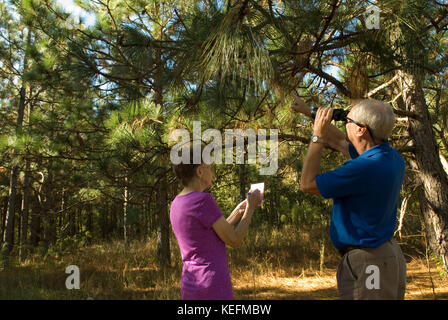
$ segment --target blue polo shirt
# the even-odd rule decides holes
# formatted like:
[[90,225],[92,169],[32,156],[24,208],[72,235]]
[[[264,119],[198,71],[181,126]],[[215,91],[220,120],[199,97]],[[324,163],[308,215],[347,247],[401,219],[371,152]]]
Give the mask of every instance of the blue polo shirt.
[[370,148],[359,156],[352,144],[348,145],[352,160],[346,162],[340,167],[332,171],[321,174],[316,177],[316,183],[320,193],[325,198],[333,198],[333,207],[330,228],[330,237],[335,247],[339,248],[348,245],[357,245],[369,247],[377,247],[392,237],[395,229],[398,200],[404,177],[404,162],[400,154],[390,146],[388,141]]

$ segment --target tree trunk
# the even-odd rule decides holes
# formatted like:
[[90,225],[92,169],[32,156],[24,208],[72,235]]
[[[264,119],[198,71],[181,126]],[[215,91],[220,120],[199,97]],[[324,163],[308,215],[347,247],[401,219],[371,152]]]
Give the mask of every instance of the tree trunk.
[[76,217],[76,222],[75,227],[76,225],[75,231],[76,229],[75,234],[80,234],[80,233],[82,229],[82,225],[83,213],[84,207],[82,204],[78,210],[78,215]]
[[156,202],[158,207],[157,214],[157,224],[158,228],[157,239],[157,258],[159,267],[165,268],[171,264],[170,255],[170,245],[169,232],[170,224],[168,212],[167,193],[167,186],[166,177],[159,183]]
[[415,148],[415,158],[410,158],[410,164],[418,179],[421,186],[418,193],[422,212],[426,226],[426,230],[431,249],[439,255],[442,259],[445,271],[448,275],[448,179],[443,169],[439,156],[439,151],[435,139],[430,117],[422,88],[422,78],[408,73],[401,73],[401,80],[404,102],[407,110],[417,114],[416,119],[409,118],[409,122],[408,129],[410,137],[414,140]]
[[65,238],[67,233],[66,230],[66,226],[65,228],[67,217],[67,213],[65,209],[65,188],[62,188],[61,197],[61,203],[59,211],[60,211],[60,214],[58,218],[58,229],[59,237],[61,238]]
[[93,211],[92,204],[90,203],[88,203],[86,207],[87,211],[87,215],[86,228],[89,233],[88,237],[87,238],[87,243],[90,244],[91,244],[93,236]]
[[119,206],[121,210],[121,206],[122,207],[121,203],[117,204],[118,203],[114,203],[112,207],[113,207],[112,215],[111,228],[111,232],[114,237],[116,236],[116,233],[119,228],[119,221],[121,220],[120,218],[122,214],[122,211],[118,209],[118,205]]
[[[25,162],[24,183],[24,189],[22,203],[21,227],[20,238],[20,242],[19,261],[22,262],[26,257],[26,253],[23,246],[27,244],[28,225],[28,221],[30,205],[31,185],[31,162],[27,154]],[[28,122],[28,132],[32,131],[31,128],[30,116],[32,112],[32,103],[30,103],[28,109],[28,116],[27,114]]]
[[23,246],[27,243],[28,225],[28,221],[30,205],[30,195],[31,191],[30,178],[30,162],[27,158],[25,167],[24,188],[22,203],[21,227],[20,240],[20,244],[19,259],[21,262],[26,258],[26,254]]
[[[21,225],[21,218],[23,214],[21,206],[23,199],[22,193],[18,192],[16,196],[16,203],[18,204],[17,207],[16,214],[14,220],[14,221],[18,221],[17,226],[17,235],[16,237],[16,232],[13,232],[13,243],[17,243],[16,242],[20,245]],[[17,242],[16,240],[17,238]]]
[[[6,266],[8,264],[9,256],[13,248],[14,242],[13,244],[14,223],[16,204],[17,183],[19,171],[19,167],[16,165],[14,165],[11,170],[10,179],[9,193],[8,200],[8,209],[6,218],[4,238],[4,242],[6,245],[3,250],[2,254],[3,262]],[[18,112],[16,132],[17,134],[21,131],[23,122],[26,94],[26,90],[23,86],[20,91],[20,98]],[[18,155],[14,149],[13,156],[14,160]]]
[[157,199],[157,191],[151,193],[149,199],[150,201],[148,205],[149,223],[148,231],[150,236],[152,237],[157,225],[157,211],[154,204],[156,203]]
[[128,220],[127,220],[129,195],[128,194],[128,177],[125,177],[124,185],[123,204],[123,234],[125,246],[126,248],[128,245]]
[[247,174],[246,171],[246,167],[245,163],[239,165],[239,171],[240,189],[240,196],[241,200],[247,199],[246,198],[246,178]]
[[319,269],[322,274],[323,272],[325,260],[325,238],[326,237],[322,236],[319,242],[320,242],[320,260]]
[[48,177],[47,182],[44,189],[45,195],[45,199],[43,202],[44,231],[44,241],[45,249],[47,250],[51,244],[55,244],[57,236],[56,229],[55,205],[55,198],[54,178],[52,161],[50,160],[48,167]]
[[2,210],[1,233],[1,239],[0,237],[1,243],[3,243],[3,240],[5,231],[6,223],[6,219],[8,207],[8,197],[5,197],[4,199],[3,212]]
[[[167,208],[168,208],[167,195],[167,178],[165,173],[158,184],[156,197],[157,213],[157,258],[159,267],[165,267],[171,265],[170,254],[170,240],[169,235],[170,223]],[[155,60],[156,70],[154,80],[154,100],[155,104],[163,108],[164,97],[163,93],[164,85],[164,81],[163,58],[161,48],[156,48],[155,53]],[[164,4],[157,3],[155,7],[156,11],[155,16],[158,22],[155,32],[157,40],[163,41],[165,37],[163,29],[163,25],[166,25],[167,21],[163,21],[164,19],[160,13],[161,12],[160,7]],[[170,163],[168,154],[160,154],[161,166],[163,166]]]
[[2,254],[4,264],[7,265],[8,263],[9,255],[12,250],[13,246],[14,219],[15,215],[16,196],[16,192],[18,172],[19,171],[17,166],[14,166],[11,171],[10,180],[9,194],[8,199],[8,207],[6,217],[5,225],[5,229],[3,241],[5,245]]
[[69,218],[69,224],[70,236],[72,236],[72,237],[76,235],[76,217],[78,210],[79,209],[74,209],[70,211]]
[[99,226],[102,240],[104,240],[106,239],[107,221],[107,213],[110,212],[109,207],[109,203],[104,203],[106,204],[102,207],[104,208],[100,208],[99,217]]
[[147,202],[143,201],[141,206],[141,210],[143,219],[143,224],[141,232],[142,239],[144,239],[147,237],[148,223],[148,214],[146,208],[147,208],[146,203]]
[[31,212],[30,231],[30,245],[37,247],[41,238],[41,219],[40,215],[41,211],[41,207],[38,199],[38,195],[36,193],[35,195],[35,199],[33,209]]

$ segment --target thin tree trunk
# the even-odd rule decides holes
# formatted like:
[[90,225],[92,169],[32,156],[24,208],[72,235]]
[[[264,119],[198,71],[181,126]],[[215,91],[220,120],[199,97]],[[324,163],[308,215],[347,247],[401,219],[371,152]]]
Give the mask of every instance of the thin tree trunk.
[[30,206],[30,195],[31,191],[30,178],[30,160],[27,158],[25,168],[24,185],[24,189],[22,203],[21,228],[20,239],[20,244],[19,259],[21,262],[26,258],[26,254],[23,246],[27,243],[28,227],[28,221]]
[[[120,204],[114,203],[113,207],[112,216],[112,222],[111,227],[112,225],[111,231],[114,237],[116,236],[116,233],[119,228],[119,221],[121,220],[120,218],[122,214],[122,211],[118,209],[118,205],[119,206],[121,210],[122,205],[120,202]],[[120,230],[121,232],[121,229]]]
[[[14,219],[16,221],[18,221],[17,226],[17,235],[16,237],[16,232],[13,232],[13,243],[17,243],[16,242],[20,245],[21,225],[21,218],[23,214],[21,206],[23,199],[22,193],[19,192],[16,196],[16,203],[21,205],[19,205],[17,206],[16,215]],[[17,242],[16,240],[17,238]]]
[[65,212],[65,188],[63,188],[61,194],[61,201],[60,212],[61,212],[58,218],[58,225],[59,235],[61,238],[65,238],[66,233],[65,231],[65,227],[64,227],[66,222],[67,212]]
[[322,235],[322,237],[319,242],[320,242],[320,267],[319,269],[322,274],[324,266],[325,258],[325,239]]
[[246,178],[247,174],[246,171],[246,167],[245,163],[239,165],[239,171],[240,189],[240,196],[241,200],[247,199],[246,198],[246,187],[247,189],[246,182]]
[[35,199],[33,207],[33,210],[31,211],[30,232],[30,245],[37,247],[39,243],[41,237],[40,232],[41,234],[41,216],[40,218],[41,208],[37,193],[36,195],[35,193]]
[[76,218],[76,234],[80,234],[80,233],[82,229],[82,225],[83,213],[84,207],[82,204],[78,211],[79,212]]
[[155,209],[154,211],[154,204],[156,203],[157,199],[157,191],[150,194],[150,202],[148,207],[149,215],[149,229],[148,229],[150,236],[153,236],[153,233],[156,229],[157,221],[156,223],[157,214]]
[[103,208],[104,209],[100,209],[99,224],[101,234],[101,238],[104,240],[106,239],[107,221],[107,213],[110,212],[108,203],[106,203]]
[[10,181],[9,193],[8,200],[8,207],[5,224],[5,229],[3,241],[6,245],[3,251],[3,260],[5,265],[9,264],[8,263],[9,255],[13,247],[14,218],[15,216],[16,194],[16,190],[18,171],[19,171],[17,166],[14,166],[11,172]]
[[45,249],[47,250],[51,244],[55,243],[57,238],[56,227],[55,206],[54,208],[55,198],[54,177],[52,161],[50,160],[48,167],[48,178],[44,188],[45,196],[45,200],[43,201],[44,233],[44,239]]
[[[166,175],[160,181],[157,187],[158,188],[156,201],[157,205],[157,239],[158,237],[157,246],[157,251],[158,265],[163,268],[170,265],[171,262],[170,257],[170,242],[169,235],[170,223],[167,208],[168,208],[167,197],[168,188]],[[163,73],[162,52],[160,48],[155,49],[155,63],[157,67],[154,82],[154,100],[156,105],[163,107],[164,97],[163,92],[164,84]],[[164,41],[163,25],[167,22],[163,22],[163,17],[160,15],[162,3],[156,3],[156,12],[155,16],[159,19],[159,24],[157,27],[156,34],[157,40]],[[170,163],[168,154],[160,154],[162,166]]]
[[86,229],[88,230],[89,234],[87,241],[90,245],[92,239],[93,233],[93,210],[92,205],[90,202],[87,206],[87,216]]
[[148,216],[146,210],[147,206],[145,201],[143,201],[141,206],[141,210],[143,217],[143,226],[141,231],[142,239],[144,239],[147,237],[148,223]]
[[[31,162],[27,154],[25,162],[24,183],[24,189],[22,203],[21,228],[20,236],[20,240],[19,261],[23,262],[26,257],[26,251],[23,246],[27,244],[28,226],[28,220],[30,207],[31,185]],[[33,110],[33,105],[31,102],[28,107],[28,116],[27,114],[28,122],[28,132],[31,133],[31,114]]]
[[158,206],[157,215],[157,224],[158,228],[157,237],[157,253],[158,265],[163,268],[168,266],[171,264],[170,253],[170,245],[169,232],[170,224],[168,212],[167,194],[167,190],[166,177],[159,183],[156,202]]
[[[8,208],[5,225],[4,242],[6,245],[3,250],[2,255],[4,265],[8,265],[9,255],[13,248],[14,219],[15,217],[16,203],[17,183],[19,171],[19,167],[16,165],[14,165],[11,170],[10,179],[9,193],[8,200]],[[20,99],[19,103],[17,123],[16,132],[20,133],[23,122],[26,94],[26,90],[23,86],[20,91]],[[13,159],[15,159],[18,155],[15,150],[13,154]]]
[[2,219],[1,224],[2,222],[1,235],[1,243],[3,243],[3,240],[5,232],[6,224],[6,220],[8,208],[8,197],[5,197],[4,200],[2,215]]
[[124,241],[126,248],[128,245],[128,222],[127,218],[128,210],[128,199],[129,201],[128,194],[128,178],[126,175],[125,179],[123,199],[123,233]]

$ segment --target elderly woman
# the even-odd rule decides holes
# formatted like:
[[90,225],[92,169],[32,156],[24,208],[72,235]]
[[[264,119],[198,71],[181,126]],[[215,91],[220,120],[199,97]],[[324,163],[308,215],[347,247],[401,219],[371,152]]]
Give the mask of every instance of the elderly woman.
[[[174,171],[183,185],[183,189],[172,202],[170,210],[170,219],[173,231],[177,239],[181,253],[183,264],[181,283],[181,297],[185,300],[230,300],[234,298],[227,257],[226,245],[236,248],[240,245],[248,231],[252,216],[260,198],[260,194],[258,190],[249,194],[247,199],[237,205],[233,212],[226,219],[221,211],[212,195],[203,191],[211,187],[215,177],[212,166],[204,163],[198,164],[181,164],[173,166]],[[233,228],[240,218],[238,225]]]

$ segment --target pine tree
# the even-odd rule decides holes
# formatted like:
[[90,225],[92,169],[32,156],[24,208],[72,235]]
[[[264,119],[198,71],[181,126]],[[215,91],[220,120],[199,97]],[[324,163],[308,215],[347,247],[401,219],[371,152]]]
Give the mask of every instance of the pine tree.
[[[23,122],[25,111],[25,107],[27,103],[27,84],[23,74],[27,73],[29,54],[25,49],[20,55],[14,57],[12,53],[13,52],[22,50],[31,44],[31,29],[21,26],[10,15],[6,25],[2,26],[6,32],[4,39],[6,38],[4,51],[11,53],[4,61],[7,69],[12,73],[12,77],[6,79],[13,82],[16,80],[20,83],[20,88],[18,94],[18,99],[13,99],[17,104],[17,113],[16,124],[14,132],[15,137],[20,139],[23,131]],[[5,231],[3,240],[4,244],[2,251],[2,260],[4,265],[8,265],[9,261],[9,257],[14,245],[14,229],[16,209],[18,207],[17,198],[17,187],[19,171],[19,150],[14,147],[11,158],[12,166],[10,174],[10,180],[8,200],[7,213],[5,223]],[[19,59],[19,68],[15,67],[14,59]],[[6,10],[11,9],[5,6],[1,8],[7,17]],[[18,30],[18,36],[13,32]],[[17,28],[15,31],[13,28]]]

